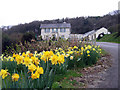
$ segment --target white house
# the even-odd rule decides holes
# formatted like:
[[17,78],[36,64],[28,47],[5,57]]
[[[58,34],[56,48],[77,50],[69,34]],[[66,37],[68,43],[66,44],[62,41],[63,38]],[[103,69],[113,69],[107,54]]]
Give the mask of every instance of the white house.
[[88,32],[84,34],[71,34],[71,27],[70,23],[67,23],[63,22],[65,23],[61,23],[57,24],[59,23],[55,24],[41,24],[40,29],[41,27],[41,35],[43,40],[46,40],[47,38],[47,40],[51,38],[52,40],[53,36],[58,39],[59,37],[67,39],[70,38],[71,39],[75,39],[79,40],[83,38],[86,38],[86,36],[88,40],[92,40],[98,38],[99,35],[106,34],[110,34],[107,29],[103,27],[97,30],[93,30]]
[[89,40],[92,40],[98,38],[99,35],[105,34],[109,34],[111,33],[107,31],[109,30],[103,27],[97,30],[93,30],[88,32],[83,35],[83,38],[88,37]]
[[71,27],[70,23],[58,23],[60,24],[56,23],[58,24],[41,24],[40,29],[41,27],[41,35],[43,40],[49,39],[54,37],[53,36],[57,38],[58,40],[59,37],[67,39],[69,38]]

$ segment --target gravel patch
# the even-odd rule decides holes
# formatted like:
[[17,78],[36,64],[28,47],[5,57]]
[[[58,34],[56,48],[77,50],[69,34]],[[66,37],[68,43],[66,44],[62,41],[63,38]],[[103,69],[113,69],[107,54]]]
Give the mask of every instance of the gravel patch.
[[112,60],[110,55],[106,55],[106,56],[100,58],[102,59],[98,60],[98,62],[94,65],[90,67],[84,68],[79,72],[83,74],[81,77],[74,77],[73,80],[75,80],[79,83],[82,83],[84,85],[82,87],[80,86],[79,88],[98,88],[99,83],[103,82],[104,80],[105,82],[105,78],[107,75],[107,71],[110,66],[111,68],[112,63]]

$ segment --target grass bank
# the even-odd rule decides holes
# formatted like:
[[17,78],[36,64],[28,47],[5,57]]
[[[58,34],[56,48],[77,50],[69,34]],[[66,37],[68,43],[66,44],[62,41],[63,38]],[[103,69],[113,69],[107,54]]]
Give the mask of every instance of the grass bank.
[[118,38],[117,36],[118,32],[117,32],[107,35],[103,35],[105,36],[100,39],[95,41],[100,42],[107,42],[120,43],[120,35]]

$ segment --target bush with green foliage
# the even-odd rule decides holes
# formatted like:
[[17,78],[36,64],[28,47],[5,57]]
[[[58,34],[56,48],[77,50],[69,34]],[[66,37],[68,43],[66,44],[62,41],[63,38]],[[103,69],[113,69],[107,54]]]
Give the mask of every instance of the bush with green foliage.
[[35,39],[35,37],[34,33],[30,32],[28,32],[24,34],[21,41],[22,41],[23,44],[26,40],[26,42],[31,42],[32,39]]

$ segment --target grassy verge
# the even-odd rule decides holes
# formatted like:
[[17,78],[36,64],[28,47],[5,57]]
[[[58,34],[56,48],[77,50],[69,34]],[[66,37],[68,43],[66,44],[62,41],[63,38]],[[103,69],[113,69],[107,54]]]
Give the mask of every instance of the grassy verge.
[[[53,82],[52,88],[77,88],[82,87],[86,84],[79,82],[75,81],[77,80],[72,80],[72,78],[79,77],[81,77],[83,74],[80,72],[81,68],[75,68],[77,69],[67,70],[65,74],[57,75],[55,75],[54,84]],[[103,49],[101,49],[101,57],[104,56],[108,55],[110,53],[107,52]],[[88,67],[87,65],[86,67]]]
[[79,77],[83,75],[79,72],[77,71],[80,69],[75,69],[73,70],[67,70],[67,71],[64,75],[60,74],[62,75],[56,75],[54,81],[52,88],[61,88],[59,87],[66,88],[79,88],[77,87],[75,86],[83,86],[83,84],[82,83],[78,83],[76,80],[72,80],[73,77]]
[[117,35],[118,32],[116,32],[108,35],[105,35],[105,36],[98,40],[95,41],[99,42],[107,42],[120,43],[120,35],[118,38]]

